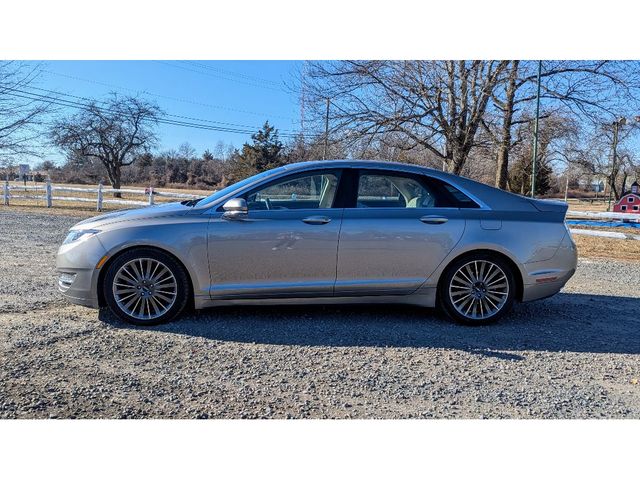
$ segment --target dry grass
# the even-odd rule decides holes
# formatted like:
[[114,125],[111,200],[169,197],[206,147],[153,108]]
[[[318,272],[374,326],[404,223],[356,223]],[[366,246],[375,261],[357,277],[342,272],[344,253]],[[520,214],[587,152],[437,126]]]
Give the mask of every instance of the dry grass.
[[[582,199],[584,200],[570,198],[567,202],[569,205],[569,210],[579,211],[602,212],[606,212],[608,207],[608,199]],[[612,200],[612,205],[614,203]]]
[[599,258],[621,260],[627,260],[636,262],[640,262],[640,241],[636,240],[615,239],[582,235],[572,235],[577,246],[579,258]]

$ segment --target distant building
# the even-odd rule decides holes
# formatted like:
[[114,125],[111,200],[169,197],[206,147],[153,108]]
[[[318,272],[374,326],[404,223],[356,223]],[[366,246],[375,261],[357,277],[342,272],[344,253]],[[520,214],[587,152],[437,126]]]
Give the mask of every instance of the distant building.
[[578,180],[578,188],[586,191],[590,191],[594,192],[599,193],[603,192],[605,188],[605,182],[602,178],[588,179],[582,178]]
[[630,213],[640,213],[640,194],[639,185],[637,181],[631,185],[631,190],[627,193],[622,196],[615,204],[613,208],[613,212]]
[[592,181],[590,185],[592,191],[597,192],[599,193],[604,191],[604,189],[605,185],[603,181]]

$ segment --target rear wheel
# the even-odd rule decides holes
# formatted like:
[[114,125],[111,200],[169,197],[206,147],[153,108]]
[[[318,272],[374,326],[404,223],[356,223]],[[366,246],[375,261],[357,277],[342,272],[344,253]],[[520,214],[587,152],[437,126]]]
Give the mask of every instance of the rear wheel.
[[129,323],[146,326],[169,322],[182,312],[187,304],[190,285],[184,268],[171,256],[153,249],[139,248],[127,252],[116,258],[109,266],[104,278],[103,289],[104,297],[110,309],[119,317]]
[[443,277],[439,290],[439,298],[441,306],[450,317],[461,323],[473,325],[495,322],[509,312],[513,306],[516,290],[514,274],[510,265],[498,256],[485,253],[480,253],[466,256],[452,263],[447,269]]

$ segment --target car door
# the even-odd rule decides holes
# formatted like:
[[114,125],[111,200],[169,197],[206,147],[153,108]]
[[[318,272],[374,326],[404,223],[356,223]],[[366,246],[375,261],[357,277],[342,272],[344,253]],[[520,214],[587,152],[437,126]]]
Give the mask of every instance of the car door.
[[455,199],[439,181],[419,175],[389,170],[375,170],[359,169],[351,174],[353,178],[350,184],[354,193],[344,212],[339,242],[337,277],[335,289],[335,296],[366,295],[409,294],[416,290],[431,274],[460,240],[465,228],[465,221]]
[[317,296],[332,296],[336,275],[337,249],[342,213],[342,208],[333,208],[340,177],[340,170],[317,170],[277,178],[242,195],[248,205],[248,213],[235,219],[226,218],[222,211],[216,212],[209,223],[208,242],[210,272],[212,280],[211,297],[215,299]]

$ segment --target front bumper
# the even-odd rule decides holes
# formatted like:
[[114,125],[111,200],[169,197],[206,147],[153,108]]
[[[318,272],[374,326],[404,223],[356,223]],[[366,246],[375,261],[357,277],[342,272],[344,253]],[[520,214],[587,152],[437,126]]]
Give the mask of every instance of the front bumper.
[[93,308],[99,308],[99,303],[97,292],[97,285],[100,270],[95,267],[107,252],[96,236],[60,246],[56,259],[56,270],[58,274],[58,290],[69,302]]

